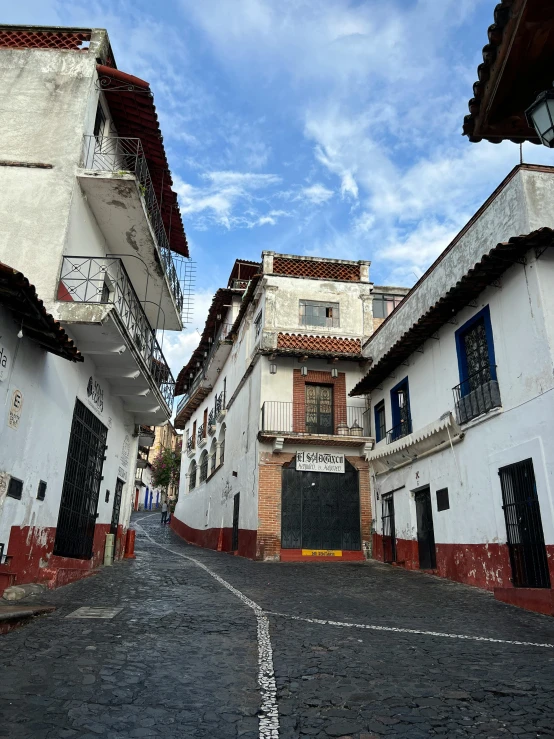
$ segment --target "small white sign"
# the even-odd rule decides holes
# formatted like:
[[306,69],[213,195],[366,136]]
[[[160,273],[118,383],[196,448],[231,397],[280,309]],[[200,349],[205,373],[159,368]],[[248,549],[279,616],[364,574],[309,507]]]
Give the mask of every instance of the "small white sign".
[[15,389],[12,395],[11,407],[10,405],[8,420],[8,426],[13,429],[17,429],[20,419],[22,410],[23,402],[23,395],[20,390]]
[[6,379],[8,375],[10,367],[10,356],[5,346],[0,343],[0,382]]
[[308,471],[334,473],[345,473],[345,454],[335,454],[316,452],[297,452],[296,457],[296,469],[299,471]]

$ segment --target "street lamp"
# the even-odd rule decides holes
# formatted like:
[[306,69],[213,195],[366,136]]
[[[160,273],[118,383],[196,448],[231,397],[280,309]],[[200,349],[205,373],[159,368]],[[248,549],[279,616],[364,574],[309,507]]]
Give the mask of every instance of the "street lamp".
[[529,125],[534,127],[542,143],[549,148],[554,148],[554,89],[550,89],[539,94],[535,101],[525,112],[526,117]]

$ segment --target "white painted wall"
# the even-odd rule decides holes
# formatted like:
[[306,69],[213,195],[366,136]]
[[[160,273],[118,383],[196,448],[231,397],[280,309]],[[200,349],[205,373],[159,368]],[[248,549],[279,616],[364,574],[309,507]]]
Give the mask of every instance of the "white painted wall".
[[[455,317],[456,325],[447,324],[437,332],[438,340],[430,339],[423,346],[423,353],[415,352],[409,359],[409,366],[400,366],[372,395],[372,408],[384,398],[386,407],[387,429],[391,427],[390,391],[403,377],[408,377],[414,435],[420,429],[454,408],[452,388],[460,382],[454,334],[457,329],[485,306],[489,306],[502,407],[462,426],[465,436],[462,442],[402,468],[375,477],[375,490],[381,495],[404,485],[404,489],[394,493],[396,533],[399,538],[415,539],[417,534],[413,491],[428,484],[431,488],[436,543],[506,543],[506,535],[498,468],[529,458],[533,460],[546,544],[554,544],[554,499],[552,493],[552,482],[554,471],[554,369],[552,357],[554,304],[554,257],[546,253],[537,261],[533,251],[528,251],[526,266],[515,264],[502,276],[501,288],[489,287],[478,297],[476,306],[467,306]],[[450,509],[439,513],[436,508],[436,489],[449,488]],[[381,501],[375,502],[376,530],[381,533]],[[387,447],[384,439],[375,449]]]
[[[17,338],[18,326],[4,309],[0,308],[0,343],[8,354],[10,372],[0,383],[1,416],[0,421],[0,541],[7,543],[11,526],[55,527],[57,523],[75,400],[79,398],[108,428],[106,458],[99,498],[97,523],[111,522],[116,480],[123,472],[126,479],[120,511],[120,522],[126,527],[130,516],[138,438],[133,437],[134,423],[131,415],[124,412],[120,399],[111,397],[107,383],[98,377],[103,390],[103,410],[92,404],[87,395],[87,385],[90,376],[95,376],[95,367],[91,359],[75,364],[46,352],[25,336],[21,339]],[[14,389],[20,390],[24,397],[20,422],[16,430],[6,424]],[[6,497],[9,475],[23,480],[24,487],[21,501]],[[45,501],[37,501],[36,496],[40,479],[48,482]],[[106,489],[110,490],[109,503],[105,502]]]

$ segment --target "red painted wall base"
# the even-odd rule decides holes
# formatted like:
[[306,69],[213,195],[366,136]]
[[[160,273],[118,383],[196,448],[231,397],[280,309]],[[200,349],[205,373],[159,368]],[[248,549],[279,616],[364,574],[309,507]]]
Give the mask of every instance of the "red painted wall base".
[[[0,567],[0,596],[8,586],[32,583],[42,583],[51,588],[59,587],[91,574],[103,561],[106,534],[110,531],[110,524],[98,524],[95,528],[93,547],[93,555],[90,561],[57,556],[53,554],[56,528],[26,527],[12,526],[8,546],[8,562]],[[124,539],[123,527],[119,525],[116,539],[115,558],[120,559],[124,551],[121,543]]]
[[332,556],[304,556],[301,549],[280,549],[280,560],[284,562],[288,561],[297,562],[303,561],[305,562],[309,561],[328,562],[333,562],[337,563],[343,561],[364,561],[365,557],[363,551],[358,550],[354,551],[343,551],[341,556],[334,557]]
[[552,589],[526,588],[513,588],[494,588],[494,595],[497,600],[531,611],[544,614],[554,616],[554,592]]
[[[496,599],[538,612],[554,616],[554,591],[546,589],[514,588],[511,582],[512,572],[507,544],[445,544],[441,543],[436,545],[437,566],[434,574],[462,583],[494,591]],[[410,569],[419,569],[418,541],[396,539],[397,561],[393,564]],[[382,535],[373,534],[373,558],[384,562],[384,549]],[[554,546],[548,544],[546,548],[550,569],[551,582],[554,582]]]
[[[232,528],[228,527],[200,530],[192,528],[177,518],[173,513],[171,517],[170,527],[182,538],[189,543],[214,550],[232,553]],[[237,554],[246,558],[255,559],[256,555],[256,544],[257,534],[256,530],[239,529],[238,546]]]

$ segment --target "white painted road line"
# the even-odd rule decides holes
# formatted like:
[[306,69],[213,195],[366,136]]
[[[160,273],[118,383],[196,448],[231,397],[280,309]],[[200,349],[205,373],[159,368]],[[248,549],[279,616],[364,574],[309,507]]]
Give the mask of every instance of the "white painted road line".
[[339,627],[345,627],[386,632],[402,633],[422,635],[445,638],[494,643],[511,645],[537,647],[554,649],[554,644],[507,640],[476,636],[449,633],[421,630],[354,623],[303,617],[277,612],[265,611],[266,614],[309,623]]
[[175,555],[194,563],[231,592],[256,613],[257,625],[258,657],[259,668],[258,679],[261,696],[261,705],[259,721],[259,739],[279,739],[279,723],[272,649],[269,631],[269,624],[266,614],[261,607],[201,562],[192,557],[164,546],[155,541],[138,522],[151,516],[147,516],[132,522],[153,544]]

